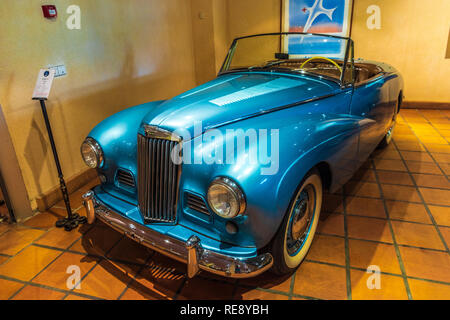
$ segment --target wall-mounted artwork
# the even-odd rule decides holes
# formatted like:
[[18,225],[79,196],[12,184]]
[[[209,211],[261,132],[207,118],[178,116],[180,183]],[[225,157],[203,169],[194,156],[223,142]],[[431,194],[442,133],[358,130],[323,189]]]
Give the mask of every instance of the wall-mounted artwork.
[[[351,17],[353,0],[284,0],[283,19],[283,32],[298,32],[317,33],[348,37],[350,32]],[[307,46],[304,45],[304,37],[286,37],[283,50],[291,56],[309,56],[309,52],[315,52],[317,55],[318,48],[322,55],[329,57],[340,57],[345,51],[344,42],[336,40],[325,43],[319,37],[316,44],[313,37],[308,37],[309,42]],[[315,50],[311,50],[313,46]]]

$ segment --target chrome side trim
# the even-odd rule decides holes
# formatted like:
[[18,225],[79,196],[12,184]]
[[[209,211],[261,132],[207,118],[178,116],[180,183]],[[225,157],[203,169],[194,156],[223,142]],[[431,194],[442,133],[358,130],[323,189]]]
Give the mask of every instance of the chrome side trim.
[[110,209],[94,196],[93,200],[96,217],[114,229],[141,244],[149,248],[178,261],[188,264],[188,277],[194,277],[201,269],[222,276],[234,278],[247,278],[256,276],[270,269],[273,264],[273,256],[269,253],[265,253],[255,257],[242,259],[237,258],[202,248],[199,238],[194,235],[190,237],[188,241],[184,242],[163,234],[157,232],[143,225],[137,223]]

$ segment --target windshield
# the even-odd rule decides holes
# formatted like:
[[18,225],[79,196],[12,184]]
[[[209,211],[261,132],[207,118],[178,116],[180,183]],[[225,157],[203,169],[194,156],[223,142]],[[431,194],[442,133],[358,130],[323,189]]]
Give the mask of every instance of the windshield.
[[347,66],[347,61],[351,61],[352,56],[347,53],[352,46],[349,45],[350,39],[335,36],[303,33],[279,33],[275,34],[265,34],[235,39],[233,43],[223,66],[221,72],[248,71],[273,71],[297,73],[304,73],[312,75],[324,77],[337,82],[344,83],[351,79],[351,66]]

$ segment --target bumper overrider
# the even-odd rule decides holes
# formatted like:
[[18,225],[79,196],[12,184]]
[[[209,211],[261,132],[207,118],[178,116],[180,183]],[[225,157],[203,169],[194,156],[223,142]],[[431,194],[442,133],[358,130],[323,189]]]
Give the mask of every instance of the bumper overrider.
[[88,223],[93,223],[96,217],[117,231],[125,235],[135,241],[151,249],[176,260],[187,264],[187,274],[189,278],[194,277],[201,269],[222,276],[234,278],[247,278],[256,276],[270,269],[273,263],[273,256],[269,253],[262,254],[255,257],[243,259],[221,254],[213,251],[202,248],[200,239],[194,234],[185,242],[160,233],[133,221],[114,211],[109,208],[96,198],[93,191],[88,191],[83,197],[83,202],[86,209],[88,219]]

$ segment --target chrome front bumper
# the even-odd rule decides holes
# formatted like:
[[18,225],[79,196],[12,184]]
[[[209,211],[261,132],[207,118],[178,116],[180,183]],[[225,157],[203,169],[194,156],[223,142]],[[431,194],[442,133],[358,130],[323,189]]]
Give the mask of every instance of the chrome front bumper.
[[273,256],[269,253],[262,254],[256,257],[241,259],[226,255],[202,248],[201,241],[196,235],[192,235],[186,242],[181,241],[155,231],[149,228],[137,223],[110,209],[95,198],[93,191],[88,191],[83,197],[89,223],[93,223],[96,217],[116,230],[141,244],[176,260],[187,264],[187,274],[189,278],[194,277],[201,269],[222,276],[236,278],[247,278],[256,276],[270,269],[273,263]]

